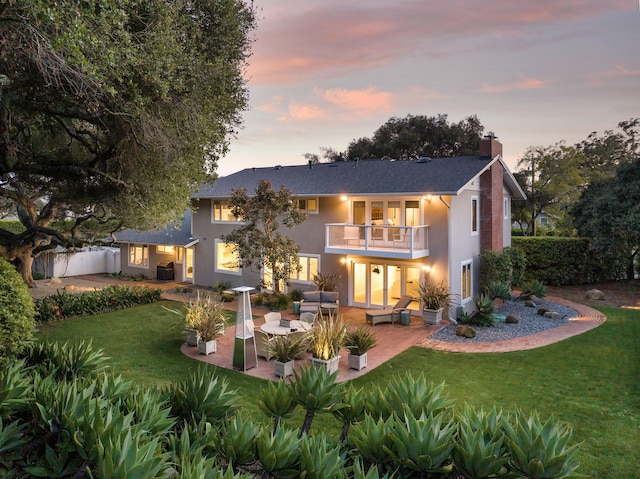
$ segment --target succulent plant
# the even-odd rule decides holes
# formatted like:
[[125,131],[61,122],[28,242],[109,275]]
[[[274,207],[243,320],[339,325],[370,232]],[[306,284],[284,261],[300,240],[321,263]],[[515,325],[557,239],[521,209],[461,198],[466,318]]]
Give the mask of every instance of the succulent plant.
[[521,410],[517,409],[514,416],[514,424],[505,421],[503,425],[506,439],[506,444],[510,454],[509,468],[515,473],[531,479],[542,479],[561,478],[569,476],[575,472],[579,465],[575,455],[578,445],[569,445],[572,439],[573,433],[570,426],[558,422],[550,418],[543,424],[537,413],[526,416]]

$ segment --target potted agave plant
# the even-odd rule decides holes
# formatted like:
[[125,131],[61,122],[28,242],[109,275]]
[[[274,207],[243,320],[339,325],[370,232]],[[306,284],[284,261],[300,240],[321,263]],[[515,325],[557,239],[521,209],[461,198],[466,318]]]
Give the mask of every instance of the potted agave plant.
[[348,329],[345,334],[344,341],[344,347],[349,350],[348,361],[349,368],[357,370],[360,370],[367,366],[367,352],[377,345],[377,338],[370,328],[365,326],[361,326],[354,329]]
[[438,324],[442,321],[443,310],[451,305],[452,295],[444,280],[441,284],[420,283],[418,287],[418,298],[422,304],[423,312],[423,320],[426,325],[433,325]]
[[319,320],[314,323],[314,326],[309,338],[309,348],[312,354],[311,361],[312,365],[317,368],[324,368],[330,373],[337,371],[340,358],[339,353],[342,346],[347,329],[346,325],[343,320],[330,314],[327,316],[321,315]]
[[276,377],[284,378],[293,374],[295,359],[305,353],[307,346],[307,342],[305,337],[292,334],[280,335],[271,338],[268,344],[268,352],[270,356],[274,358],[274,372]]

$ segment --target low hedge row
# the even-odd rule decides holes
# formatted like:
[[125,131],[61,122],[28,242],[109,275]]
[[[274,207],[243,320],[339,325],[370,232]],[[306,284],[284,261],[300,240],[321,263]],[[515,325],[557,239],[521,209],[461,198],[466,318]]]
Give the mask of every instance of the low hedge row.
[[138,305],[147,304],[160,301],[162,290],[158,288],[144,286],[111,285],[103,289],[78,293],[59,292],[50,296],[35,300],[36,322],[46,322],[60,320],[75,316],[105,313]]

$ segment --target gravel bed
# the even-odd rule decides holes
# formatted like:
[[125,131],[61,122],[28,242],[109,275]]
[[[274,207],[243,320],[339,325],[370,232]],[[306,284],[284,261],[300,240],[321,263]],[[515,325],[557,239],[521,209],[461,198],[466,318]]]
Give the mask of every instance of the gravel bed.
[[[465,343],[470,342],[487,342],[500,341],[528,335],[557,327],[567,323],[570,319],[578,316],[577,310],[555,303],[541,299],[534,299],[536,307],[526,307],[524,301],[505,301],[503,305],[498,308],[495,312],[506,316],[513,315],[518,318],[519,322],[514,324],[499,322],[493,327],[471,326],[476,333],[475,339],[466,338],[455,335],[456,325],[448,324],[440,330],[428,337],[433,340]],[[562,315],[562,319],[549,319],[537,314],[538,308],[547,308]]]

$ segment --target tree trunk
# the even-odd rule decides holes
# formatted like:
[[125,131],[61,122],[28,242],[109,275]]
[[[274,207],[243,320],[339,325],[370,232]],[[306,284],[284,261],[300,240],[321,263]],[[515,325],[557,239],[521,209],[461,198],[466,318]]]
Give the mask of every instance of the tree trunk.
[[19,249],[16,255],[16,268],[23,278],[24,282],[28,285],[29,288],[36,288],[37,286],[32,274],[32,269],[33,259],[32,254],[33,248],[28,246],[24,246]]

